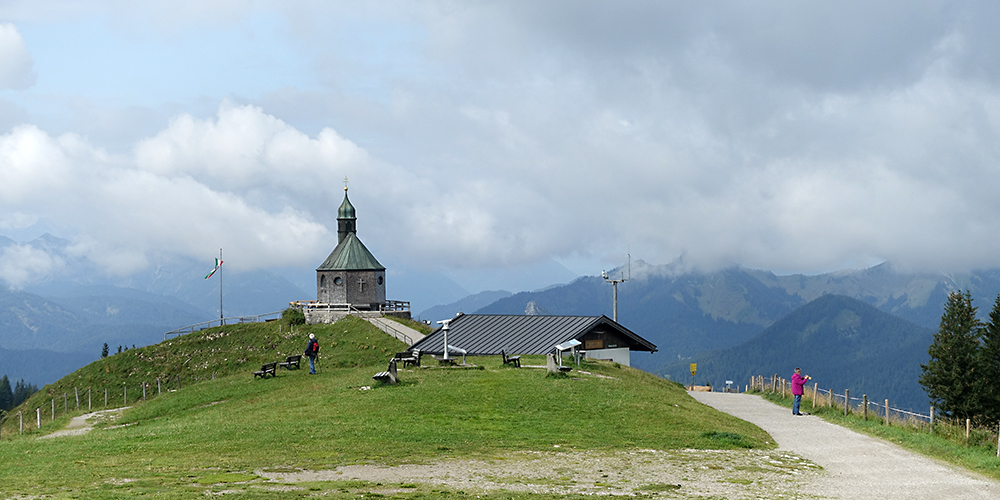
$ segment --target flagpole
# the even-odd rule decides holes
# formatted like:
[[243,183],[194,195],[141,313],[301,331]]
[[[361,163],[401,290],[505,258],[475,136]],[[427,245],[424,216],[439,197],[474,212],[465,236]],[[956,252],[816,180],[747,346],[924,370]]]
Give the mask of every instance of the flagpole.
[[222,290],[222,285],[223,271],[221,267],[221,263],[223,262],[223,257],[222,248],[220,248],[220,255],[219,259],[220,263],[219,271],[220,293],[220,325],[223,324],[223,320],[224,316],[223,313]]

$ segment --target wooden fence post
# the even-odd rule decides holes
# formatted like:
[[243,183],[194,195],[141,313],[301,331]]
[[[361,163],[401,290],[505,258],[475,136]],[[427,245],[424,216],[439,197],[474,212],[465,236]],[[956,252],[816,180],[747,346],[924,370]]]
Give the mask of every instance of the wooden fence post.
[[890,421],[889,406],[888,399],[885,399],[884,403],[885,405],[885,422],[887,426],[890,425]]
[[146,400],[146,384],[143,380],[142,385],[142,390],[143,394],[142,399],[145,400]]
[[966,441],[968,441],[970,437],[971,423],[971,419],[967,417],[966,422]]
[[816,402],[818,391],[818,383],[814,383],[814,388],[812,402],[812,408],[815,409],[816,407]]
[[64,414],[67,413],[68,413],[68,394],[64,392]]
[[157,382],[157,394],[160,395],[161,393],[161,384],[159,376],[156,380]]
[[834,392],[832,388],[831,387],[829,394],[829,403],[828,405],[832,410],[833,406],[834,396]]
[[934,406],[930,406],[930,417],[929,422],[930,432],[933,432],[934,424],[934,418],[935,408]]
[[104,407],[107,408],[108,402],[108,390],[106,387],[104,390]]
[[123,396],[124,406],[127,406],[127,384],[124,384],[123,387]]
[[866,422],[868,419],[868,404],[867,395],[863,394],[862,400],[863,408],[863,417]]
[[37,428],[39,428],[40,430],[41,425],[40,408],[41,407],[37,408],[36,409],[36,418],[37,424],[36,422]]
[[74,387],[74,390],[76,402],[76,408],[78,411],[80,407],[80,403],[78,389],[77,387]]
[[845,398],[844,415],[847,416],[849,412],[849,389],[845,389]]
[[88,412],[92,410],[92,388],[88,386]]
[[21,412],[19,412],[19,433],[23,435],[23,413]]
[[51,401],[51,420],[54,421],[55,413],[55,402],[54,397]]
[[177,389],[180,390],[181,388],[181,380],[178,373],[177,378]]

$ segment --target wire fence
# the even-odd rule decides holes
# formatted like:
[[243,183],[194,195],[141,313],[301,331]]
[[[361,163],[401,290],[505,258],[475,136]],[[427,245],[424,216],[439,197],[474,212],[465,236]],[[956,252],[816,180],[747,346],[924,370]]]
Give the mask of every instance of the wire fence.
[[[841,394],[832,389],[820,389],[817,382],[810,387],[805,385],[802,397],[801,409],[811,404],[811,408],[829,408],[843,411],[845,415],[856,415],[866,420],[873,419],[882,420],[885,425],[904,425],[930,432],[946,434],[960,440],[964,430],[964,442],[970,445],[997,445],[997,458],[1000,458],[1000,424],[977,422],[970,418],[951,418],[937,414],[935,406],[929,406],[929,412],[925,414],[891,406],[888,399],[870,399],[866,393],[858,397],[851,396],[851,391],[847,388]],[[779,394],[783,397],[792,397],[791,382],[776,375],[768,376],[753,376],[745,389],[749,392]]]
[[[196,376],[185,380],[178,375],[166,378],[158,378],[152,381],[98,388],[91,387],[81,388],[74,387],[72,391],[47,396],[43,404],[35,407],[34,411],[22,410],[15,413],[0,413],[0,439],[11,434],[12,422],[17,421],[16,434],[21,435],[39,430],[47,422],[55,421],[59,417],[67,415],[77,416],[101,410],[124,408],[130,405],[153,398],[166,392],[179,391],[182,387],[204,380]],[[4,433],[3,426],[8,425],[8,430]],[[214,373],[210,379],[216,379]]]

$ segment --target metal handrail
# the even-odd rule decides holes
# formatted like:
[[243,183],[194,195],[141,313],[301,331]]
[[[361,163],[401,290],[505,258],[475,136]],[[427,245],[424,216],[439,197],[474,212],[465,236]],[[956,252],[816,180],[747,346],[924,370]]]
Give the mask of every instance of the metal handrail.
[[[379,324],[377,326],[385,332],[393,336],[399,340],[403,341],[410,345],[414,343],[411,337],[391,324],[393,320],[389,320],[382,318],[372,318],[373,320],[377,319]],[[392,332],[386,331],[386,327]]]

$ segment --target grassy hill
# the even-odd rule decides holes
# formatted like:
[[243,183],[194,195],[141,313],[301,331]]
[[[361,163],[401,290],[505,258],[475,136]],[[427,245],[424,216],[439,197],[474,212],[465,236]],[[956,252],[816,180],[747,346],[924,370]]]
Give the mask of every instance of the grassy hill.
[[[383,386],[372,382],[371,375],[384,369],[390,356],[406,347],[360,319],[349,318],[335,324],[289,327],[278,322],[226,326],[207,330],[99,360],[46,387],[22,405],[29,430],[18,436],[16,411],[3,425],[0,446],[0,494],[54,497],[120,498],[147,495],[159,498],[185,498],[205,494],[204,484],[254,480],[258,470],[330,469],[349,463],[418,463],[449,458],[497,458],[514,451],[633,450],[772,448],[771,440],[761,429],[694,402],[679,385],[640,371],[607,362],[587,362],[568,377],[549,377],[544,370],[504,367],[498,357],[469,358],[475,369],[428,366],[400,371],[401,385]],[[109,407],[122,406],[122,387],[128,387],[130,407],[117,422],[101,424],[85,436],[35,439],[65,427],[72,416],[87,412],[86,388],[91,388],[95,410],[104,408],[103,389],[109,388]],[[304,349],[308,333],[315,333],[322,346],[319,373],[310,377],[308,370],[280,371],[278,377],[255,381],[250,374],[264,362],[281,360]],[[135,403],[143,381],[152,384],[148,400]],[[34,429],[35,408],[42,408],[43,428]],[[162,395],[155,395],[157,378],[170,381]],[[524,357],[524,365],[544,364],[544,357]],[[288,497],[289,492],[260,493],[259,498]],[[74,387],[80,389],[82,409],[75,409]],[[52,398],[57,402],[57,417],[51,421]],[[63,412],[63,394],[68,394],[69,412]]]

